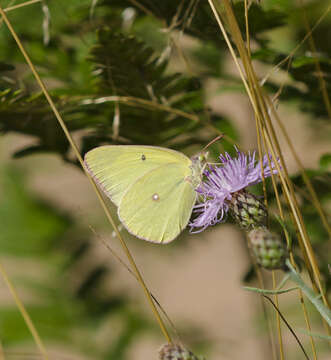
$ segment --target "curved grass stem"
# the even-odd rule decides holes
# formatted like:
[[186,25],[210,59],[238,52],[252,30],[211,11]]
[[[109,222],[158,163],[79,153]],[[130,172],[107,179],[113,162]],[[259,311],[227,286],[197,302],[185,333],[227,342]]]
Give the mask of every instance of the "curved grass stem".
[[[5,270],[2,264],[0,262],[0,273],[10,292],[15,302],[17,307],[23,318],[29,330],[32,335],[34,340],[41,355],[44,360],[49,360],[49,356],[38,332],[33,323],[33,322],[18,295]],[[2,355],[3,357],[3,352]]]
[[42,0],[31,0],[29,1],[23,2],[23,3],[11,6],[4,9],[3,8],[4,12],[14,11],[12,10],[14,10],[37,3],[44,1]]
[[157,321],[164,336],[170,344],[172,341],[170,335],[159,313],[147,287],[130,251],[129,250],[116,225],[113,219],[102,195],[92,178],[86,169],[84,163],[77,146],[72,137],[65,123],[57,109],[54,103],[29,56],[25,50],[22,43],[16,33],[2,7],[0,5],[0,13],[9,30],[16,42],[21,52],[29,66],[35,78],[61,127],[77,158],[92,186],[103,209],[108,220],[112,226],[131,265],[133,270],[137,276],[139,283],[143,290],[148,302]]
[[[307,268],[312,275],[311,279],[313,286],[317,288],[321,294],[325,305],[328,306],[328,302],[323,289],[321,282],[320,274],[314,254],[312,250],[299,208],[294,195],[293,186],[289,178],[284,160],[270,117],[270,107],[272,112],[276,112],[273,105],[267,96],[264,94],[258,81],[250,60],[249,54],[245,46],[235,17],[229,0],[223,0],[223,7],[227,17],[229,30],[239,52],[242,63],[241,67],[234,50],[223,25],[222,21],[214,4],[214,0],[208,0],[214,14],[216,20],[221,30],[240,75],[253,108],[260,134],[261,134],[264,141],[264,146],[267,152],[271,152],[272,158],[277,168],[279,174],[285,197],[292,211],[294,222],[297,228],[300,247],[304,256]],[[301,301],[304,311],[306,322],[309,330],[309,320],[307,324],[307,314],[304,303]],[[279,156],[284,173],[282,172],[277,160]],[[314,355],[316,357],[314,346],[313,339],[312,344]],[[259,144],[259,152],[261,148]],[[300,300],[303,298],[301,294]]]
[[[212,0],[208,0],[232,55],[241,77],[255,113],[261,121],[261,128],[265,134],[267,147],[270,151],[274,162],[280,177],[285,196],[293,214],[298,231],[300,235],[299,240],[302,246],[302,250],[306,255],[308,259],[307,267],[312,269],[314,276],[313,281],[321,293],[324,303],[329,307],[321,282],[321,278],[316,259],[312,249],[294,193],[293,186],[289,178],[286,166],[270,117],[269,111],[265,102],[265,97],[260,86],[255,73],[253,69],[242,39],[240,31],[229,0],[224,0],[223,4],[228,17],[229,26],[244,66],[248,81],[252,83],[252,87],[249,86],[245,76],[236,56],[233,48],[220,18]],[[282,169],[278,163],[277,158],[279,157]]]

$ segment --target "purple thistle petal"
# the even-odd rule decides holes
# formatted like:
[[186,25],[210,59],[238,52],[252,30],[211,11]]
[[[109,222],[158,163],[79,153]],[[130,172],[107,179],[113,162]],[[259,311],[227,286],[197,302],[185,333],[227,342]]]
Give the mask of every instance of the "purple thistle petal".
[[[209,226],[214,225],[219,222],[224,221],[224,216],[227,212],[227,206],[224,202],[217,200],[208,200],[203,204],[199,204],[195,206],[194,212],[201,213],[198,217],[194,219],[194,221],[190,223],[192,233],[196,233],[200,232],[204,230]],[[200,230],[192,231],[193,228],[198,228]]]
[[[196,190],[200,196],[201,202],[194,207],[194,212],[199,214],[189,225],[191,226],[191,232],[200,232],[206,229],[207,227],[223,221],[229,209],[227,202],[231,200],[233,194],[251,185],[257,184],[262,181],[261,163],[256,160],[256,151],[246,153],[241,152],[235,147],[237,153],[237,157],[233,158],[227,152],[219,157],[222,164],[221,166],[209,166],[209,169],[204,171],[205,179]],[[274,163],[271,160],[271,169],[270,169],[267,155],[264,155],[263,160],[264,177],[266,178],[277,173]],[[195,228],[200,230],[192,231]]]

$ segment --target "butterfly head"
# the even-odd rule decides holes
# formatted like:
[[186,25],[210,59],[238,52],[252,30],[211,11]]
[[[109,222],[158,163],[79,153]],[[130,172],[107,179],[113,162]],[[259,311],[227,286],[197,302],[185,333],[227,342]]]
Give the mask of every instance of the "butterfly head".
[[190,181],[195,189],[196,188],[201,184],[202,178],[203,172],[207,164],[208,151],[204,151],[199,153],[191,158],[192,162],[192,167],[191,165],[192,172],[192,176],[190,177]]

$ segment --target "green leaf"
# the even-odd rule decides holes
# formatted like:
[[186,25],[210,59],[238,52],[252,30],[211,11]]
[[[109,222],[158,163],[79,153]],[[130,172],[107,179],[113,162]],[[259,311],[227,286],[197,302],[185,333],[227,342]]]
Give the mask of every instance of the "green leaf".
[[309,331],[308,331],[305,329],[296,329],[300,332],[307,335],[312,337],[315,338],[319,339],[326,340],[330,341],[331,340],[331,336],[329,336],[322,334]]
[[291,291],[299,289],[297,288],[299,287],[295,287],[283,290],[270,290],[257,288],[253,287],[248,287],[246,286],[242,288],[245,290],[246,290],[259,293],[268,295],[269,294],[274,294],[272,295],[279,294],[277,295],[281,294],[286,293]]
[[[173,84],[175,80],[179,78],[179,74],[165,75],[165,68],[166,64],[158,64],[153,49],[149,47],[134,37],[115,32],[107,28],[103,28],[98,31],[98,43],[92,48],[91,53],[90,60],[96,64],[96,70],[101,81],[100,83],[101,91],[109,94],[127,96],[131,96],[150,100],[154,97],[161,101],[161,95],[167,98],[173,94]],[[122,59],[126,59],[125,63]]]
[[331,153],[325,153],[327,154],[323,154],[320,158],[319,164],[321,169],[323,170],[327,170],[331,165]]
[[203,42],[200,44],[191,51],[192,58],[196,60],[202,69],[200,69],[201,76],[210,76],[217,77],[221,76],[222,71],[223,59],[224,58],[222,52],[216,47],[214,43],[210,42]]
[[62,237],[70,223],[69,219],[56,213],[46,204],[36,200],[26,193],[23,181],[19,173],[12,171],[4,171],[4,168],[1,172],[1,180],[0,185],[1,189],[0,210],[0,226],[2,230],[0,234],[0,252],[25,257],[36,255],[46,254],[53,245],[57,238]]
[[[265,10],[262,6],[258,4],[253,2],[249,7],[248,15],[249,23],[249,30],[251,38],[257,38],[259,34],[272,29],[285,25],[287,20],[288,15],[284,12],[275,9],[271,9]],[[245,2],[241,1],[234,4],[234,11],[239,25],[243,34],[246,32],[245,25],[245,8],[244,3]]]
[[15,67],[13,65],[2,62],[0,62],[0,72],[2,72],[11,71],[15,69]]
[[292,68],[299,68],[303,66],[311,65],[315,65],[317,61],[320,63],[322,62],[327,63],[331,63],[330,59],[326,58],[319,57],[305,56],[298,56],[291,62]]
[[311,289],[307,286],[301,277],[292,266],[289,260],[288,261],[287,259],[286,264],[290,270],[289,275],[290,275],[290,279],[298,286],[307,297],[327,323],[331,326],[331,310],[320,300],[321,296],[321,294],[317,294]]

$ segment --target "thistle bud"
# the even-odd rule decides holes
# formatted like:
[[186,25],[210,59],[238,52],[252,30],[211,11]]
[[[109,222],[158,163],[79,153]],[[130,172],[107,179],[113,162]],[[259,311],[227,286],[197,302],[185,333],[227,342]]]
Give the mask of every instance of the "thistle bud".
[[185,349],[180,345],[176,344],[165,344],[167,345],[163,345],[159,353],[159,359],[162,360],[204,360],[204,358],[200,357],[198,357],[192,353],[192,352]]
[[267,220],[267,211],[264,205],[257,197],[250,193],[244,190],[242,190],[232,194],[231,201],[228,203],[231,214],[239,226],[244,229],[247,230],[261,227],[266,226]]
[[287,250],[285,246],[278,235],[270,232],[267,228],[259,228],[258,229],[254,229],[248,232],[248,236],[252,250],[258,264],[262,267],[269,270],[278,269],[284,268],[286,259],[288,255]]

